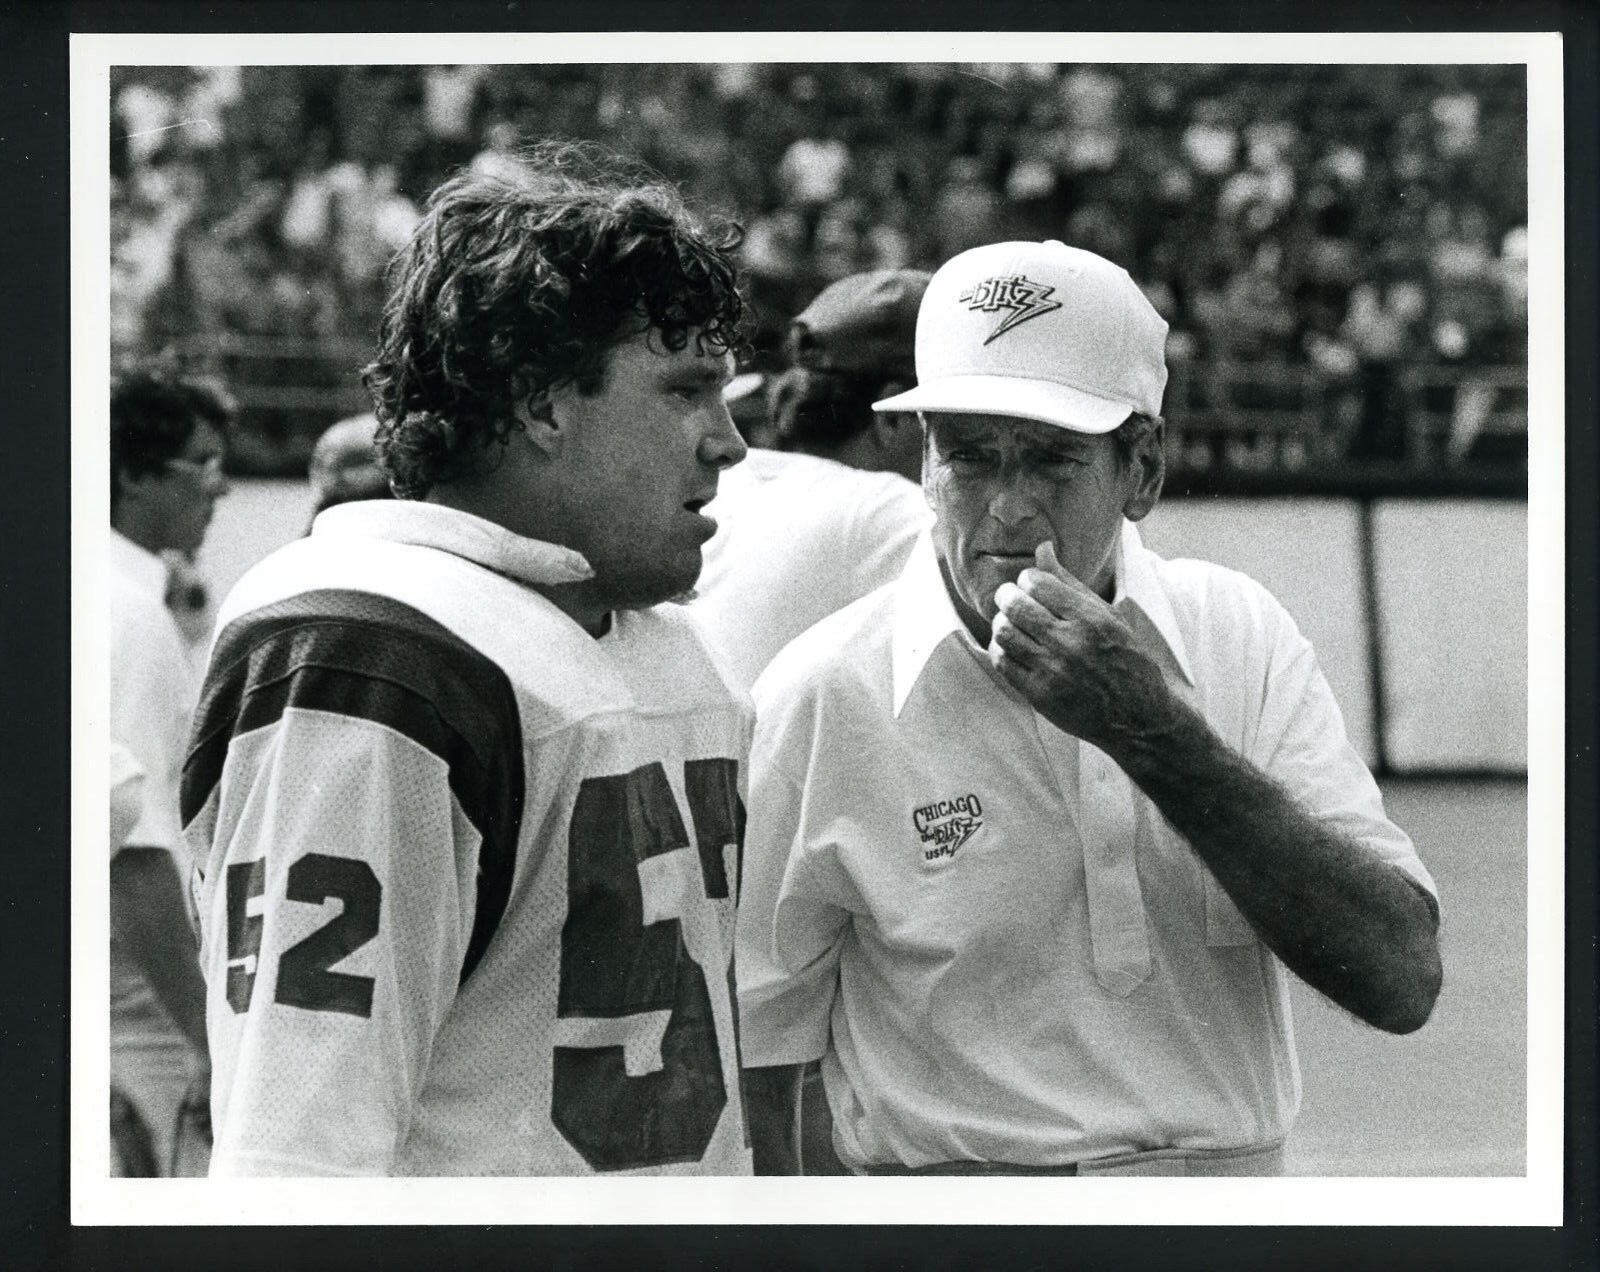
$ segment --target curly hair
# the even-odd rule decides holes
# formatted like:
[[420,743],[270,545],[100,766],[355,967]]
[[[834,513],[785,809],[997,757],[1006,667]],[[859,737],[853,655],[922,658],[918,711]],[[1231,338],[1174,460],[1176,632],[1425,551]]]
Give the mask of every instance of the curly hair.
[[113,378],[110,396],[110,475],[112,508],[119,500],[121,478],[133,479],[157,473],[170,461],[181,455],[196,427],[205,422],[225,434],[235,415],[235,405],[229,394],[213,379],[187,370],[175,357],[163,357],[147,364],[121,369]]
[[524,152],[520,174],[462,172],[435,190],[408,245],[391,262],[378,354],[362,375],[380,424],[374,441],[395,495],[414,499],[468,471],[493,443],[503,444],[517,427],[515,407],[569,384],[590,395],[603,385],[609,352],[639,320],[675,352],[684,348],[692,334],[706,353],[748,353],[732,254],[743,234],[733,221],[703,221],[691,213],[676,190],[651,172],[588,143],[544,144]]

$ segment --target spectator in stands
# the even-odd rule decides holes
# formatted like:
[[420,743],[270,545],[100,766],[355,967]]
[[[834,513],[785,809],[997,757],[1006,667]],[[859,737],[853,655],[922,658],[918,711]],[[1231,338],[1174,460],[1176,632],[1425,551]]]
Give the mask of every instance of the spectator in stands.
[[145,776],[139,815],[111,860],[111,1081],[122,1103],[114,1126],[129,1142],[148,1143],[149,1153],[130,1146],[124,1164],[140,1161],[156,1173],[169,1174],[181,1158],[193,1173],[205,1173],[188,1138],[197,1133],[192,1118],[210,1085],[202,986],[185,895],[190,868],[180,839],[178,785],[193,702],[195,676],[182,635],[165,602],[169,576],[160,555],[170,550],[192,557],[205,535],[215,503],[228,489],[221,467],[232,404],[218,388],[161,367],[143,367],[118,376],[111,394],[111,563],[110,620],[112,741]]
[[1404,454],[1405,442],[1397,365],[1412,354],[1419,338],[1418,321],[1421,317],[1416,288],[1397,282],[1385,289],[1374,283],[1362,283],[1354,289],[1342,333],[1361,365],[1363,398],[1360,429],[1352,444],[1352,455],[1359,458],[1395,459]]
[[[630,66],[306,68],[119,68],[113,135],[113,333],[119,348],[148,347],[201,330],[314,339],[367,334],[375,321],[375,268],[415,213],[412,201],[454,165],[514,168],[519,140],[566,131],[643,153],[668,176],[752,222],[746,253],[761,370],[772,368],[788,321],[827,280],[855,270],[928,266],[971,244],[1005,237],[1062,238],[1127,263],[1137,279],[1172,298],[1159,304],[1179,334],[1227,333],[1229,304],[1250,308],[1257,250],[1268,235],[1284,254],[1275,282],[1296,305],[1314,306],[1272,356],[1300,360],[1307,332],[1336,333],[1364,271],[1423,279],[1433,320],[1415,351],[1459,369],[1518,361],[1525,320],[1499,289],[1467,283],[1495,267],[1494,244],[1527,217],[1523,184],[1504,177],[1525,165],[1525,90],[1514,67],[1304,67],[1290,77],[1270,68],[913,64],[898,66]],[[1355,375],[1369,404],[1387,399],[1383,361],[1365,359]],[[1096,241],[1108,219],[1120,241]],[[280,372],[259,359],[263,383]]]
[[946,170],[941,190],[932,209],[932,230],[934,237],[934,253],[939,258],[948,258],[967,248],[993,239],[998,232],[1002,210],[999,194],[984,180],[980,162],[973,156],[962,156],[952,161]]

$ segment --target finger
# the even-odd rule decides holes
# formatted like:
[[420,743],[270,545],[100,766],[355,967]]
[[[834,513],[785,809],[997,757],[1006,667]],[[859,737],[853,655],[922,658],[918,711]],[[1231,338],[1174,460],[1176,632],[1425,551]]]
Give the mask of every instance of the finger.
[[1025,594],[1052,612],[1063,616],[1081,611],[1083,604],[1081,597],[1055,575],[1036,567],[1028,567],[1019,575],[1016,586]]
[[1061,619],[1084,619],[1103,614],[1109,607],[1097,596],[1074,581],[1067,584],[1055,575],[1030,566],[1018,578],[1017,585],[1022,591]]
[[1036,547],[1035,554],[1035,562],[1034,573],[1043,578],[1057,581],[1074,595],[1095,597],[1092,590],[1068,570],[1059,560],[1052,540],[1045,540]]
[[1032,699],[1034,674],[1031,668],[1019,661],[1009,652],[991,643],[988,650],[992,665],[1003,678],[1026,697]]
[[[997,588],[995,599],[998,610],[996,621],[1003,617],[1037,639],[1044,640],[1054,624],[1066,615],[1059,614],[1014,584],[1006,583]],[[1067,613],[1073,613],[1069,607]]]
[[1005,651],[1030,660],[1040,652],[1040,642],[1030,633],[1018,625],[1005,612],[997,613],[991,624],[992,643]]

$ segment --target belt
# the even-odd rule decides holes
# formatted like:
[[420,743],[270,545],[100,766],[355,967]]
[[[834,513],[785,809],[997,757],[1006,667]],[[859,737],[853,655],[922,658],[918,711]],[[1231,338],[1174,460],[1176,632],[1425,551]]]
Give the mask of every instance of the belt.
[[1275,1176],[1285,1174],[1282,1144],[1261,1148],[1199,1152],[1171,1149],[1129,1154],[1050,1166],[971,1161],[941,1162],[915,1167],[877,1162],[849,1167],[857,1174],[871,1176],[943,1176],[950,1175],[1079,1176]]

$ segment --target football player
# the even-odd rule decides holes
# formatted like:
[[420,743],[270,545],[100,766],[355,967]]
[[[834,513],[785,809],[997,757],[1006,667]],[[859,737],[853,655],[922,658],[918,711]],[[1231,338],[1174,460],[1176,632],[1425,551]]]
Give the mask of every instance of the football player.
[[186,833],[204,867],[199,896],[214,1078],[215,1175],[748,1173],[730,975],[749,711],[679,606],[660,605],[693,587],[714,523],[701,513],[744,448],[720,396],[740,350],[735,227],[698,220],[671,189],[591,149],[540,147],[519,173],[464,174],[441,186],[393,267],[378,356],[365,375],[379,421],[376,449],[397,499],[348,502],[319,514],[310,533],[253,568],[225,601],[182,788]]

